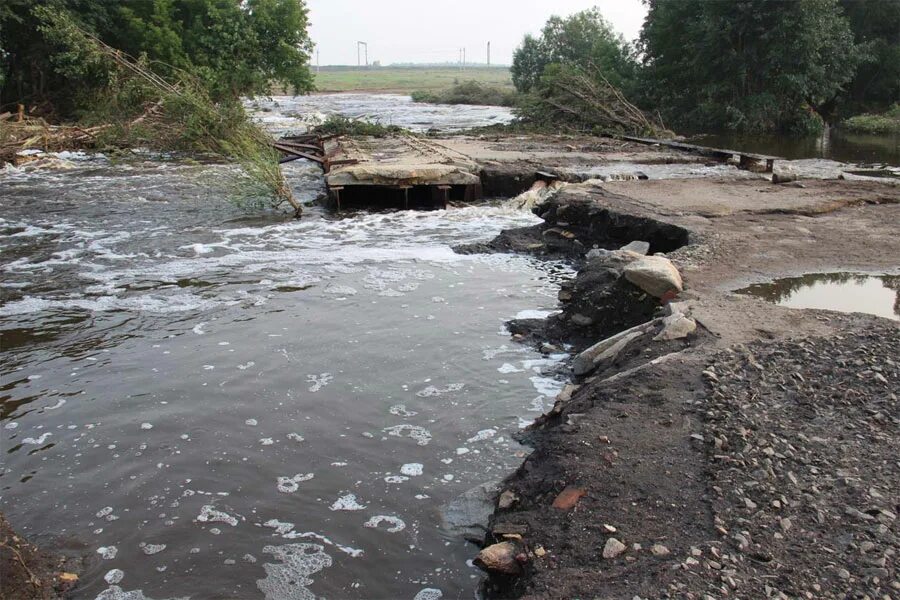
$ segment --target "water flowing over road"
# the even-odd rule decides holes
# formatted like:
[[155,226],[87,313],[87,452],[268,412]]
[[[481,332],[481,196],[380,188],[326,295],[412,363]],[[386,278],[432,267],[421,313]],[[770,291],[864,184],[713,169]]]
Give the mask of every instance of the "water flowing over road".
[[[480,574],[468,562],[473,549],[442,525],[441,507],[461,493],[485,481],[498,479],[519,463],[526,452],[510,436],[548,406],[561,384],[550,373],[559,356],[544,356],[511,342],[503,321],[554,307],[558,280],[569,272],[565,266],[513,255],[461,256],[450,250],[455,244],[487,240],[504,228],[531,224],[536,217],[498,202],[444,211],[333,214],[311,207],[300,221],[242,212],[229,202],[228,167],[143,157],[113,162],[101,156],[64,154],[0,172],[0,419],[4,456],[0,486],[0,507],[25,535],[75,548],[91,556],[79,587],[80,598],[439,598],[469,598]],[[317,168],[299,162],[286,166],[289,179],[302,198],[315,198],[323,189]],[[313,97],[303,103],[332,102],[329,97]]]

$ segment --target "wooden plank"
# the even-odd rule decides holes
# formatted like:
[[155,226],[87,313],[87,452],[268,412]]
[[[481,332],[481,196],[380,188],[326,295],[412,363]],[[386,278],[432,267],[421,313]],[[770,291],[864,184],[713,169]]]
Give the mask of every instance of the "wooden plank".
[[716,148],[674,141],[623,135],[621,139],[645,144],[666,146],[671,148],[704,155],[713,156],[743,156],[761,161],[764,160],[783,160],[783,157],[746,152],[737,150]]

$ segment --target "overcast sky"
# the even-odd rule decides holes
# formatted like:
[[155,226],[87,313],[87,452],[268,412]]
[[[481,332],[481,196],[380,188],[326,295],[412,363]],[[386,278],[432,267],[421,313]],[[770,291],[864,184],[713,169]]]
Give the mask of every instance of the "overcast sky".
[[400,62],[440,62],[457,61],[460,47],[465,47],[468,62],[485,62],[487,41],[491,42],[492,64],[510,64],[514,50],[526,33],[538,33],[549,16],[567,15],[596,5],[615,29],[630,40],[636,39],[647,10],[639,0],[307,0],[311,24],[310,33],[320,53],[321,65],[357,63],[356,41],[368,42],[369,61],[379,60],[384,64]]

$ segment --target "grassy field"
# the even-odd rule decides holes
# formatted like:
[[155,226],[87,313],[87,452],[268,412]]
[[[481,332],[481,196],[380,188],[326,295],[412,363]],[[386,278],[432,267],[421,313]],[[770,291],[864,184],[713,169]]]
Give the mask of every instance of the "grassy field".
[[387,91],[408,93],[414,91],[440,91],[445,90],[460,82],[474,80],[480,83],[512,90],[513,88],[508,67],[468,67],[464,70],[450,67],[384,67],[364,69],[351,68],[337,69],[323,67],[319,73],[315,74],[315,83],[319,92],[370,91]]

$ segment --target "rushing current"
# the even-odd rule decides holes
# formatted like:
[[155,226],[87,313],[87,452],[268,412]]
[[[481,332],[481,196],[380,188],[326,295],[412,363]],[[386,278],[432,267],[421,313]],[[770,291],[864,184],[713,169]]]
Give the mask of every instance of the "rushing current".
[[[560,356],[543,356],[510,340],[503,321],[552,308],[563,266],[512,255],[461,256],[450,250],[456,244],[489,239],[503,228],[534,223],[536,217],[498,202],[431,212],[362,212],[338,215],[310,207],[299,221],[272,214],[243,212],[230,201],[232,168],[136,154],[128,160],[64,153],[0,172],[0,432],[3,444],[0,507],[17,529],[38,542],[88,556],[77,597],[110,599],[171,598],[470,598],[480,574],[469,562],[475,550],[444,525],[441,507],[473,486],[505,476],[527,452],[510,437],[547,406],[560,385],[549,373]],[[309,200],[323,191],[316,167],[298,162],[287,166],[287,175],[300,196]]]

